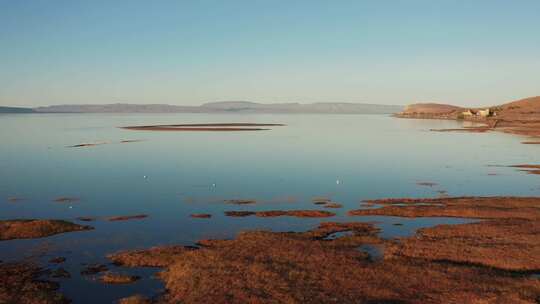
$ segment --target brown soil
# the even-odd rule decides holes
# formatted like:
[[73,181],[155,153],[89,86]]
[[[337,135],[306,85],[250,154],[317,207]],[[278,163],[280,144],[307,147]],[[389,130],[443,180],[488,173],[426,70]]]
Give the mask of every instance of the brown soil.
[[55,199],[54,198],[54,202],[62,203],[66,203],[75,202],[79,201],[81,199],[74,197],[59,197]]
[[540,144],[540,141],[524,141],[520,143],[525,144],[529,144],[533,145]]
[[46,220],[24,219],[19,220],[8,220],[0,221],[0,240],[22,239],[33,238],[40,238],[67,232],[89,230],[94,228],[89,226],[84,226],[61,220]]
[[254,215],[258,217],[277,217],[281,216],[302,217],[331,217],[336,215],[331,212],[319,210],[270,210],[268,211],[259,211],[255,212],[249,211],[226,211],[225,214],[226,216],[237,217],[242,217]]
[[[184,251],[167,258],[167,268],[159,275],[166,285],[167,293],[159,300],[163,303],[460,303],[535,303],[540,295],[540,280],[517,276],[488,268],[392,255],[385,256],[380,262],[370,262],[369,254],[357,249],[360,245],[383,242],[376,235],[377,230],[368,223],[326,223],[311,231],[303,233],[283,233],[256,231],[240,233],[235,240],[223,240],[201,241],[201,249]],[[350,235],[331,239],[326,238],[334,232],[352,231]]]
[[173,263],[176,256],[195,249],[193,247],[181,246],[165,246],[161,247],[155,247],[143,250],[125,251],[112,254],[107,256],[111,260],[116,264],[119,265],[131,267],[164,267]]
[[229,204],[242,205],[251,204],[255,204],[256,202],[256,200],[248,199],[234,199],[230,200],[225,200],[225,203]]
[[106,265],[102,264],[92,264],[94,265],[89,265],[82,270],[81,273],[83,275],[94,275],[103,272],[108,271],[108,267]]
[[439,184],[432,182],[417,182],[416,184],[420,186],[424,186],[431,187],[437,186]]
[[141,295],[134,295],[132,296],[120,299],[118,302],[118,304],[149,304],[151,303],[149,299]]
[[57,291],[60,286],[56,283],[37,278],[43,273],[43,270],[33,265],[25,263],[0,263],[0,303],[39,304],[49,304],[70,303],[65,297]]
[[362,215],[374,215],[412,217],[462,217],[469,218],[490,219],[501,218],[499,219],[513,218],[533,220],[540,220],[540,198],[532,197],[450,197],[446,198],[435,198],[413,199],[409,198],[397,199],[367,200],[367,204],[380,205],[384,207],[372,209],[362,209],[349,211],[349,215],[357,216]]
[[132,283],[140,279],[140,277],[136,276],[121,274],[108,272],[101,276],[100,279],[101,282],[109,284],[127,284]]
[[195,218],[210,218],[213,216],[210,214],[191,214],[190,217]]
[[107,218],[108,221],[122,221],[138,219],[143,219],[148,217],[148,215],[142,214],[138,214],[140,215],[122,216],[116,216]]

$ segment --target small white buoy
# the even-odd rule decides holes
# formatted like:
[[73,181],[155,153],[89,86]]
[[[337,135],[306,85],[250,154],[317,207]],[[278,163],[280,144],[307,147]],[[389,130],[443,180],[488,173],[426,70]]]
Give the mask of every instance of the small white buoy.
[[145,179],[149,178],[145,175],[142,177]]
[[336,184],[339,185],[340,184],[340,180],[338,180],[340,179],[336,180]]
[[69,209],[72,209],[74,207],[70,206],[69,205]]
[[214,183],[213,182],[212,187],[216,187],[216,183]]

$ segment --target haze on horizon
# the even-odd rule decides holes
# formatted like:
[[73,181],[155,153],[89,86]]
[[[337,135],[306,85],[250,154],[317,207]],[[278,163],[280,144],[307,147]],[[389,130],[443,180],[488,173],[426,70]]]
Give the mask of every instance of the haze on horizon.
[[0,1],[0,106],[41,106],[55,104],[160,103],[178,105],[198,105],[210,101],[245,100],[265,103],[282,102],[362,102],[380,104],[404,104],[421,101],[434,101],[463,105],[489,105],[540,94],[540,15],[540,1],[466,0],[431,1],[427,0],[395,1],[164,1],[109,1],[30,0],[26,1]]

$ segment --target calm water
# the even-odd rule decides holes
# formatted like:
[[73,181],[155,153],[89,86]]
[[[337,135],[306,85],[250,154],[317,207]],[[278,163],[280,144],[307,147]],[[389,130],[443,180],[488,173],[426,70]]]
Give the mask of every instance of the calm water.
[[[162,287],[159,281],[150,278],[155,269],[134,269],[146,278],[130,286],[108,286],[79,275],[83,263],[107,262],[103,255],[122,249],[141,248],[165,244],[192,244],[200,238],[230,238],[243,229],[271,229],[277,231],[300,231],[315,227],[319,219],[271,218],[229,218],[222,215],[225,210],[320,209],[311,202],[312,197],[325,196],[343,204],[344,208],[334,210],[338,215],[330,220],[343,221],[357,220],[378,222],[384,237],[396,237],[411,234],[416,228],[442,223],[460,223],[461,219],[405,219],[389,217],[346,217],[346,210],[361,208],[361,200],[388,197],[433,197],[444,189],[450,195],[511,195],[540,196],[540,178],[509,168],[490,166],[540,162],[540,146],[520,144],[521,137],[497,133],[478,134],[428,132],[432,128],[453,128],[461,126],[452,121],[408,120],[379,115],[284,115],[168,114],[25,114],[21,115],[0,115],[0,219],[27,218],[50,218],[73,220],[81,215],[102,217],[146,213],[148,219],[119,222],[98,221],[89,223],[97,229],[92,231],[63,234],[43,239],[0,241],[0,260],[10,260],[31,257],[43,261],[60,254],[69,260],[62,266],[72,273],[72,278],[61,280],[62,291],[76,303],[107,303],[136,292],[155,296]],[[132,125],[205,122],[247,122],[288,124],[268,131],[227,133],[195,132],[160,132],[123,130],[116,127]],[[225,205],[223,199],[256,199],[258,204],[250,206]],[[66,148],[76,143],[106,141],[111,143],[92,147]],[[70,203],[54,203],[54,199],[61,196],[79,197],[81,201]],[[211,213],[212,219],[191,219],[190,213]],[[418,186],[416,182],[436,182],[437,187]],[[20,197],[25,199],[15,203],[6,201],[8,197]],[[138,142],[120,144],[120,140],[143,140]]]

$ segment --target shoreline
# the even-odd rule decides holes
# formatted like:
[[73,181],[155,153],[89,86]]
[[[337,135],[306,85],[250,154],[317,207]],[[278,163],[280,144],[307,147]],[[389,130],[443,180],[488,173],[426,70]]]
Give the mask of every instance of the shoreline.
[[[167,291],[146,303],[193,303],[210,302],[219,303],[226,298],[228,303],[244,303],[245,297],[271,302],[282,301],[284,295],[295,302],[301,299],[318,302],[329,302],[331,297],[341,303],[353,303],[375,301],[404,301],[412,303],[438,303],[448,298],[463,301],[493,297],[513,302],[532,303],[540,296],[540,280],[528,277],[540,272],[540,261],[536,258],[540,253],[540,197],[494,197],[400,198],[371,200],[364,202],[379,209],[348,210],[351,221],[337,223],[324,221],[316,227],[303,232],[278,232],[254,230],[245,230],[232,239],[204,239],[190,246],[178,245],[155,247],[148,249],[121,251],[107,256],[119,268],[115,270],[128,276],[130,267],[161,267],[158,278],[164,282]],[[434,226],[417,230],[412,236],[384,240],[379,234],[381,230],[370,223],[354,221],[355,217],[367,215],[410,217],[455,217],[481,220],[473,223]],[[273,277],[272,281],[260,286],[258,279],[254,281],[243,279],[247,277],[257,278],[262,275]],[[285,280],[282,274],[297,270],[303,279]],[[96,265],[97,279],[107,275],[107,265]],[[11,263],[0,263],[1,270],[16,266]],[[266,290],[263,298],[250,290]],[[298,285],[307,278],[311,287]],[[384,284],[384,280],[392,278],[392,285]],[[5,279],[10,273],[0,274],[0,280]],[[339,285],[325,283],[330,278]],[[49,292],[53,295],[59,295],[53,287]],[[0,290],[0,297],[10,291]],[[208,267],[208,259],[212,260],[212,267]],[[194,280],[205,283],[193,285]],[[233,267],[236,274],[230,277]],[[323,293],[312,293],[318,289]],[[214,291],[208,294],[208,287]],[[133,283],[125,279],[125,284]],[[359,280],[366,277],[370,280]]]

